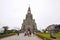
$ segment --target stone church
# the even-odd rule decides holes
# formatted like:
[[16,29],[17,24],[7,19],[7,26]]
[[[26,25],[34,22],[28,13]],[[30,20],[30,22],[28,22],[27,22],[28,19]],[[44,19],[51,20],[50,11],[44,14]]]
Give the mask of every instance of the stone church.
[[23,32],[29,29],[32,31],[30,32],[36,32],[37,30],[37,26],[35,22],[35,19],[33,19],[33,15],[32,17],[30,6],[27,11],[26,17],[23,21],[21,29],[22,33]]

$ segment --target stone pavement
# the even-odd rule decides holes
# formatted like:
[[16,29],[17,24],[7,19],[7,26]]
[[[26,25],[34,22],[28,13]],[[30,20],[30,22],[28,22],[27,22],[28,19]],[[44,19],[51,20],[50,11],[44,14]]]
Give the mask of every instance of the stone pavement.
[[0,40],[41,40],[43,39],[36,37],[38,36],[32,35],[28,37],[29,36],[24,36],[24,34],[22,32],[19,36],[17,35],[12,36],[1,39]]

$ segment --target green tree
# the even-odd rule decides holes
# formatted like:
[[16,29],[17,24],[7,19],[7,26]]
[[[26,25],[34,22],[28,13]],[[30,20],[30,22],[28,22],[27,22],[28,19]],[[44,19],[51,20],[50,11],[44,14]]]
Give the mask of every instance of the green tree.
[[46,33],[46,30],[42,29],[43,32]]
[[4,30],[4,33],[7,33],[8,27],[9,26],[3,26]]

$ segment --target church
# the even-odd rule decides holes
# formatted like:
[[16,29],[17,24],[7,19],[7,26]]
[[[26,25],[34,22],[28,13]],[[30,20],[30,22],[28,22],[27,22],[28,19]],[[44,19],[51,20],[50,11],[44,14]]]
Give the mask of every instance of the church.
[[33,20],[33,16],[32,16],[30,7],[29,6],[27,12],[26,17],[23,21],[21,29],[22,32],[24,32],[29,29],[30,29],[31,32],[37,32],[37,26],[35,20],[34,18]]

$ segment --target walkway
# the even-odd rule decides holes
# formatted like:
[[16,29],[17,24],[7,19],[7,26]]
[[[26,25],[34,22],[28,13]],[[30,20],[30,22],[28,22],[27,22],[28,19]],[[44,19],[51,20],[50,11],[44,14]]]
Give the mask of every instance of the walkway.
[[32,35],[28,37],[29,36],[24,36],[24,34],[22,33],[18,36],[16,35],[8,37],[1,39],[0,40],[41,40],[43,39],[36,37],[38,36]]

